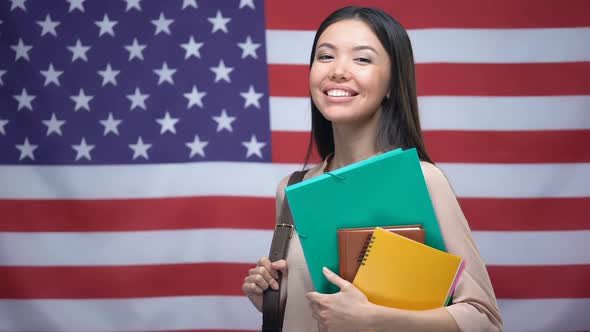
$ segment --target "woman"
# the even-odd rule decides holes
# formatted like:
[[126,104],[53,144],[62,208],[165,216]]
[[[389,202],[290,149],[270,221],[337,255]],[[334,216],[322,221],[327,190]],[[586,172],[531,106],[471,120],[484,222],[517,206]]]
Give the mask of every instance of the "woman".
[[[303,179],[308,179],[324,173],[396,148],[416,148],[421,161],[422,169],[448,252],[463,257],[467,263],[454,294],[453,303],[448,307],[423,311],[410,311],[374,305],[354,286],[329,270],[323,270],[327,279],[341,288],[337,294],[321,294],[314,292],[297,233],[293,235],[289,245],[287,259],[272,263],[265,257],[261,258],[255,268],[251,269],[243,284],[243,291],[260,311],[262,306],[262,292],[269,287],[277,289],[277,271],[283,272],[283,292],[286,297],[284,331],[315,331],[319,330],[342,331],[375,330],[380,331],[502,331],[502,322],[490,280],[467,223],[449,183],[441,171],[433,164],[424,147],[419,122],[412,48],[406,32],[400,24],[381,10],[369,8],[347,7],[333,13],[320,25],[314,40],[311,57],[310,88],[312,103],[312,138],[324,162],[311,168]],[[279,184],[277,192],[277,212],[281,210],[287,178]]]

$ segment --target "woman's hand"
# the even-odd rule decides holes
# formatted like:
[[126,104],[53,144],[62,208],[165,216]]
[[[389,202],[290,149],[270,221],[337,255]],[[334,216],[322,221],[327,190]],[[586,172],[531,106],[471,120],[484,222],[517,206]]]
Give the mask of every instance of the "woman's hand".
[[281,271],[286,277],[287,269],[287,264],[286,260],[281,260],[271,263],[267,257],[263,257],[258,260],[257,266],[249,270],[249,275],[244,278],[242,289],[245,295],[246,295],[259,311],[262,311],[263,292],[270,287],[271,288],[277,290],[279,285],[278,280],[279,275],[277,271]]
[[370,309],[372,305],[364,294],[353,285],[328,269],[324,266],[323,271],[326,278],[331,282],[340,288],[340,292],[333,294],[322,294],[315,292],[307,293],[306,297],[310,302],[314,318],[318,321],[322,330],[339,331],[357,331],[366,327],[366,323]]

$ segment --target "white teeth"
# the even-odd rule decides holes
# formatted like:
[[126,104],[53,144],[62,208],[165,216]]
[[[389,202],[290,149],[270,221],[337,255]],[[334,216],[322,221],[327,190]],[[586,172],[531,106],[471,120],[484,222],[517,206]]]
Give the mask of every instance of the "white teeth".
[[338,90],[332,89],[334,90],[328,90],[327,93],[329,96],[336,97],[348,97],[352,96],[352,93],[348,91],[342,90]]

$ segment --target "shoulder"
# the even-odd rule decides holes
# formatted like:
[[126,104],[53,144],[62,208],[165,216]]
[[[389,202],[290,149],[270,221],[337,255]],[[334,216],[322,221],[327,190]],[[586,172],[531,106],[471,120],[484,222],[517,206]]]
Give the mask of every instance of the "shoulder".
[[291,174],[288,174],[288,175],[281,179],[277,186],[276,191],[276,197],[277,201],[282,201],[284,198],[285,189],[288,183]]
[[[276,190],[276,196],[277,206],[281,205],[284,198],[285,193],[285,189],[288,184],[289,179],[292,174],[292,172],[281,179],[278,184]],[[305,175],[304,180],[308,179],[321,174],[322,164],[318,164],[310,168]]]
[[431,163],[424,161],[420,162],[423,174],[427,184],[437,185],[446,184],[448,185],[448,181],[441,169]]
[[432,198],[447,199],[451,198],[451,200],[455,196],[448,179],[440,168],[429,162],[421,161],[421,166],[425,181],[430,194]]
[[469,232],[468,222],[465,218],[457,197],[453,190],[449,181],[441,169],[431,163],[425,162],[421,162],[423,173],[434,211],[441,227],[447,246],[451,245],[448,240],[453,238],[460,234],[465,234]]

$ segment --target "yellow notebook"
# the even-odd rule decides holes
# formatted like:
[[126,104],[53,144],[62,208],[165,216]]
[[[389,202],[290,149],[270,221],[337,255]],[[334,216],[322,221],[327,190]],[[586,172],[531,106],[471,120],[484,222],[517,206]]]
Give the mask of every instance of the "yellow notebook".
[[444,252],[377,227],[374,233],[361,265],[352,283],[365,294],[372,303],[394,308],[412,310],[425,310],[443,307],[449,299],[464,268],[464,262],[461,257]]

